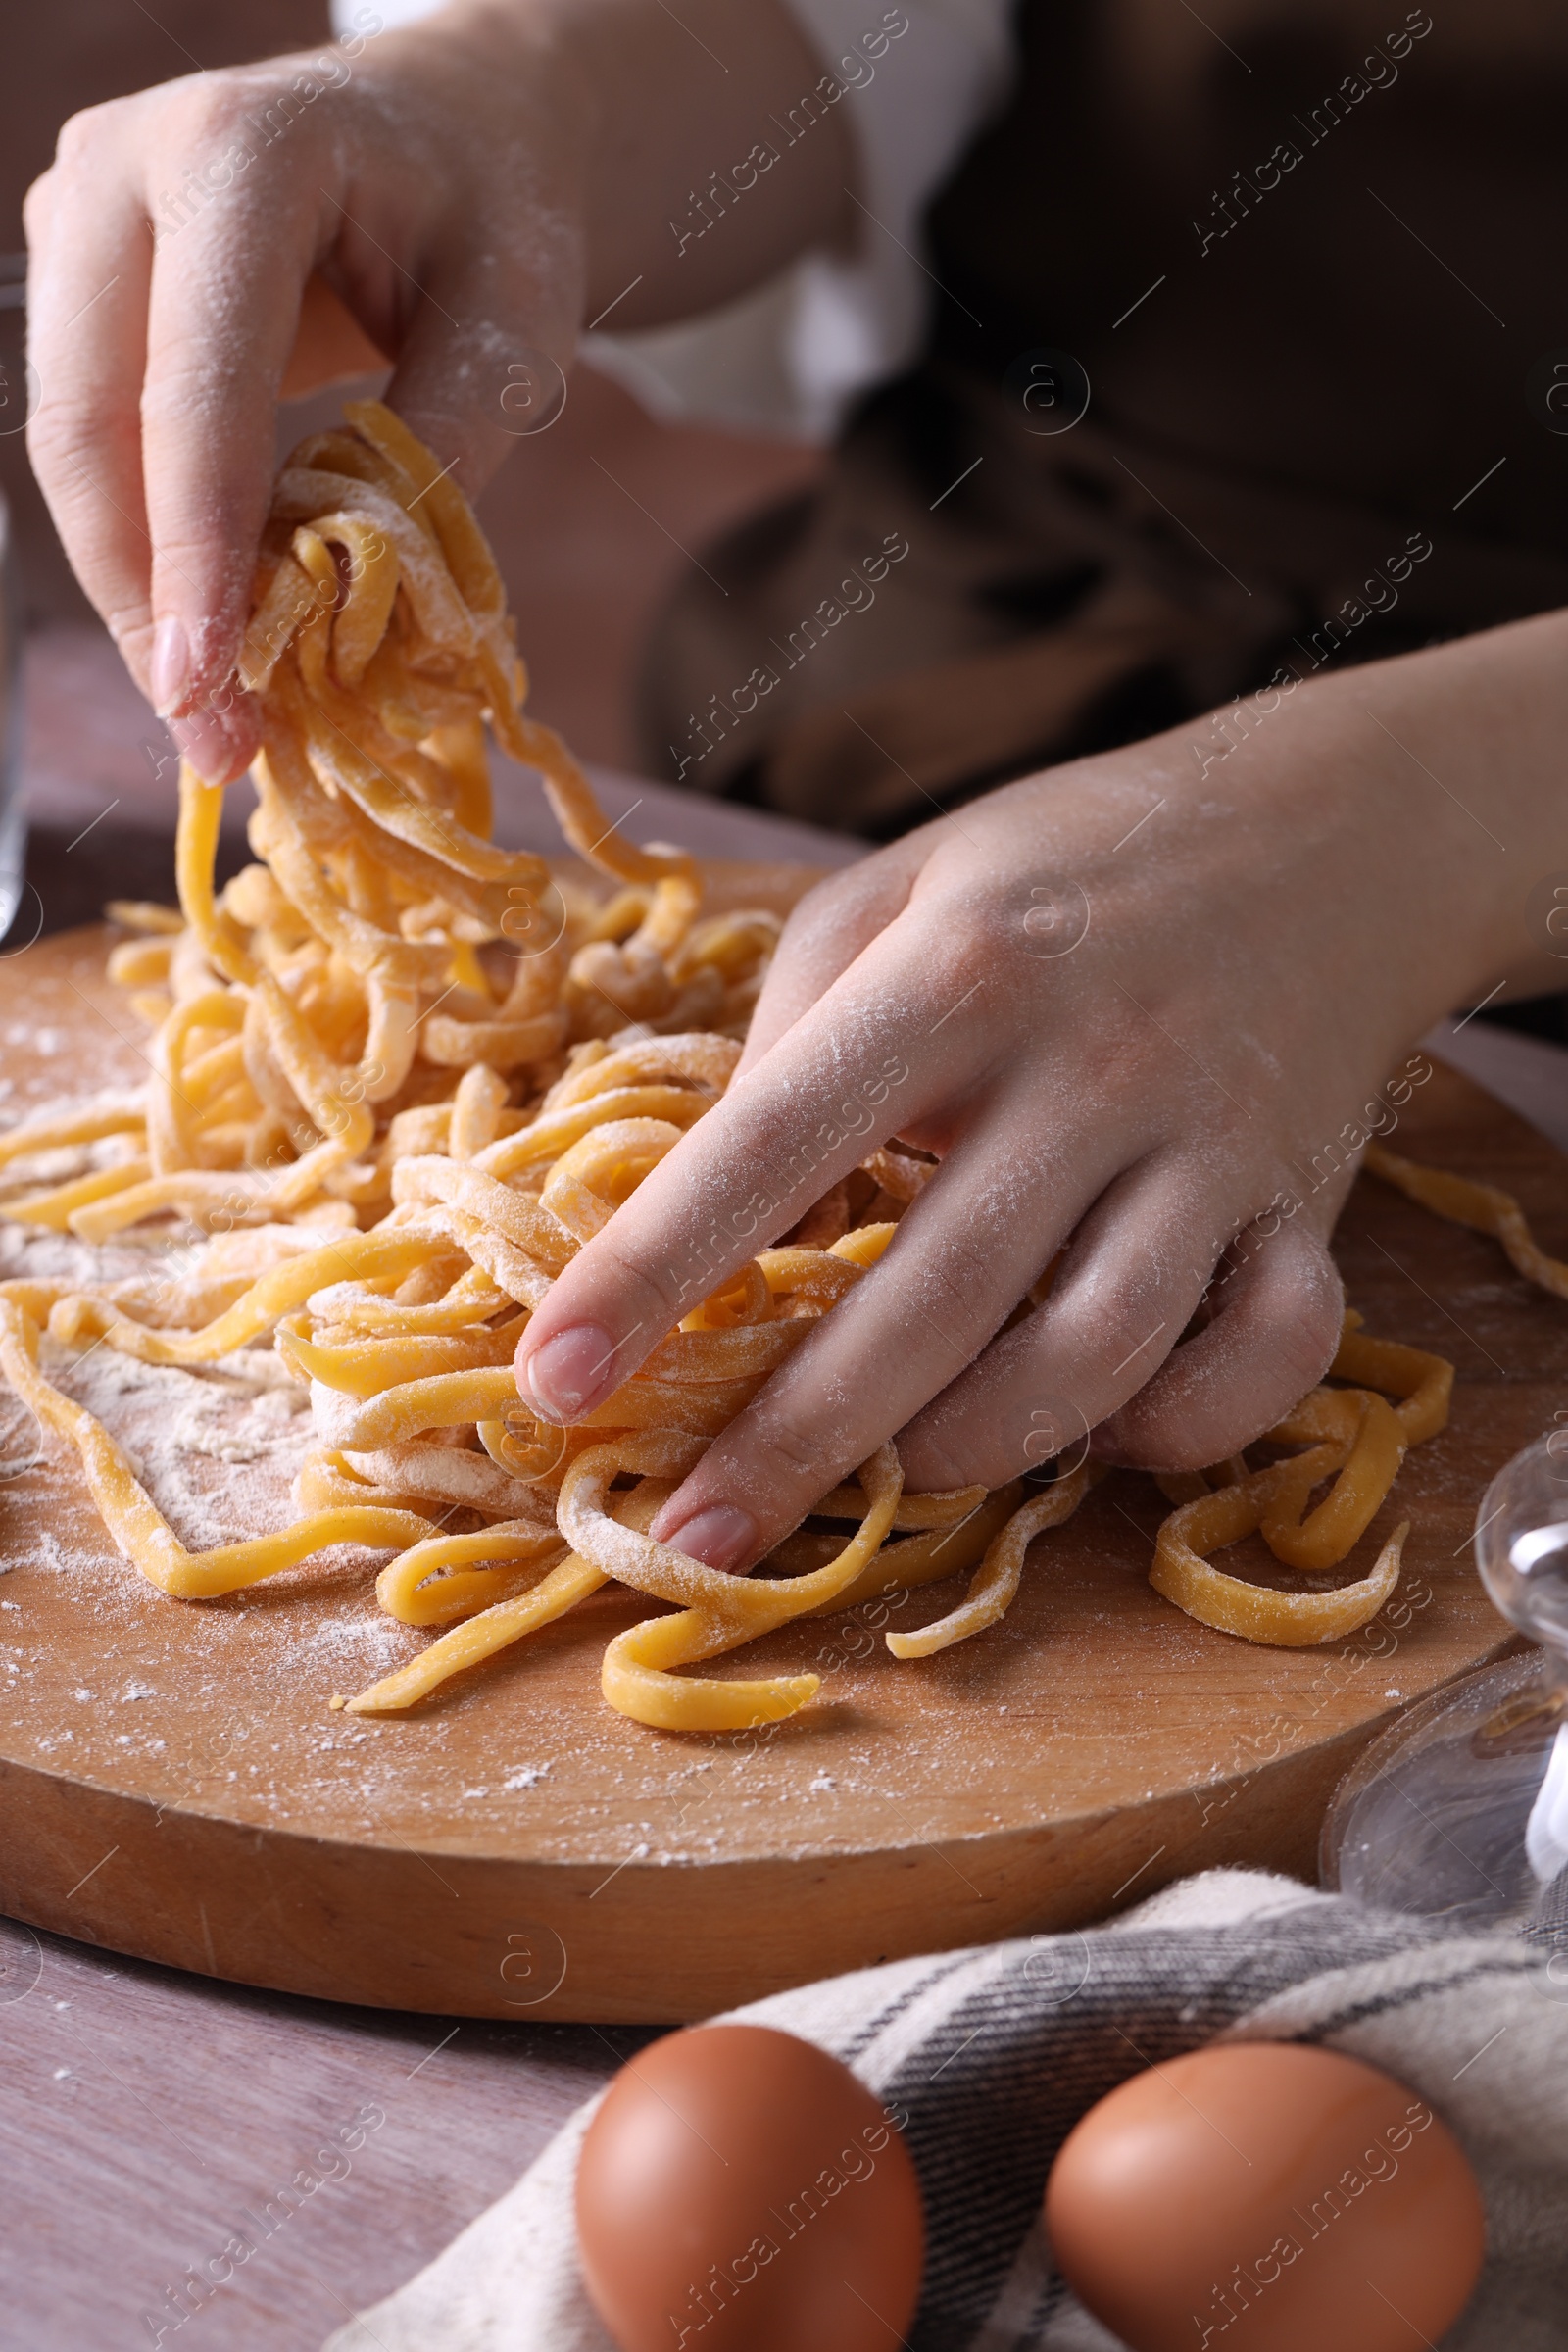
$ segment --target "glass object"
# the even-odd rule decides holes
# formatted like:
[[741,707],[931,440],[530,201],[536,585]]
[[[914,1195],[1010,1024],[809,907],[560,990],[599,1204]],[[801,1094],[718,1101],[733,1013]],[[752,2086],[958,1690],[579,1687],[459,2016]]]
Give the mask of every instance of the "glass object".
[[1320,1860],[1323,1884],[1380,1907],[1479,1927],[1505,1926],[1546,1936],[1568,1930],[1568,1428],[1558,1428],[1515,1456],[1490,1485],[1478,1510],[1474,1542],[1478,1567],[1489,1595],[1508,1622],[1540,1647],[1469,1675],[1428,1696],[1364,1752],[1337,1792],[1325,1821]]

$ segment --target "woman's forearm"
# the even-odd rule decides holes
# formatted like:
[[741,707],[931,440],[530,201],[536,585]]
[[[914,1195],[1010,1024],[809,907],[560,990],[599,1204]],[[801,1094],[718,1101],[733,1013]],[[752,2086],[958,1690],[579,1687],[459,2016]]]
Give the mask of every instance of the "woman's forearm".
[[468,0],[405,35],[411,45],[465,43],[482,74],[499,75],[530,118],[542,86],[552,106],[569,110],[580,143],[582,210],[588,260],[585,318],[592,320],[612,302],[619,329],[665,323],[704,312],[761,283],[806,250],[839,234],[854,172],[853,149],[840,104],[845,84],[829,74],[783,0],[683,0],[678,16],[656,0]]
[[[1310,682],[1281,668],[1270,684],[1157,740],[1148,751],[1169,781],[1172,808],[1207,807],[1233,812],[1241,878],[1252,891],[1310,887],[1329,907],[1376,876],[1388,932],[1400,936],[1399,987],[1414,1025],[1499,988],[1515,998],[1568,984],[1568,910],[1553,931],[1550,886],[1558,872],[1568,884],[1568,614],[1556,612]],[[1290,800],[1290,870],[1270,870],[1270,805]],[[1312,857],[1312,833],[1325,845],[1321,864]],[[1365,865],[1364,876],[1346,870],[1351,857]]]

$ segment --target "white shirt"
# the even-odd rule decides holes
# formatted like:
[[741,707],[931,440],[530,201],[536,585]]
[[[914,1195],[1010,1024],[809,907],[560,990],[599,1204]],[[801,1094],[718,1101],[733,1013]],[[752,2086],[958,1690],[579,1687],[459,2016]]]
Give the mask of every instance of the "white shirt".
[[[811,132],[811,117],[831,104],[849,121],[860,167],[855,236],[848,252],[808,254],[762,287],[691,322],[633,333],[587,332],[582,356],[628,387],[653,413],[816,441],[831,438],[854,398],[906,366],[922,340],[932,288],[920,257],[920,214],[974,133],[1006,96],[1015,61],[1008,0],[786,0],[823,65],[824,75],[768,136],[776,154]],[[706,217],[721,229],[718,208],[746,201],[745,169],[771,169],[755,147],[756,164],[732,165]],[[428,13],[438,0],[378,0],[377,14],[391,24]],[[671,239],[707,233],[701,207],[670,228]],[[333,0],[333,27],[347,30],[357,13],[355,0]]]

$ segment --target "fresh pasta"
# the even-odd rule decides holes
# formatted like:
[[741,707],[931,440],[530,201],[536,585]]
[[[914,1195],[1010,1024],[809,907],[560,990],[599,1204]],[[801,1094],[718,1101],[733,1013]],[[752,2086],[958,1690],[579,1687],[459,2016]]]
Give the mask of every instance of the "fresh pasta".
[[1446,1171],[1423,1166],[1375,1142],[1367,1148],[1365,1164],[1372,1173],[1441,1217],[1497,1239],[1516,1271],[1560,1299],[1568,1300],[1568,1263],[1550,1256],[1537,1244],[1518,1201],[1505,1190]]
[[[1177,1507],[1159,1530],[1151,1580],[1155,1590],[1207,1625],[1253,1640],[1293,1647],[1339,1640],[1369,1620],[1395,1591],[1409,1521],[1396,1527],[1366,1578],[1325,1592],[1290,1592],[1236,1578],[1212,1567],[1208,1554],[1256,1531],[1283,1565],[1321,1574],[1346,1559],[1387,1496],[1409,1446],[1434,1437],[1446,1424],[1454,1369],[1446,1360],[1397,1343],[1375,1340],[1361,1330],[1361,1316],[1348,1312],[1330,1375],[1364,1386],[1318,1387],[1265,1436],[1265,1444],[1303,1446],[1303,1450],[1254,1472],[1239,1461],[1216,1478],[1160,1479],[1161,1488]],[[1307,1513],[1312,1489],[1328,1477],[1334,1482],[1326,1498]]]
[[[411,1663],[337,1706],[397,1713],[613,1584],[666,1605],[610,1641],[601,1677],[610,1705],[660,1730],[713,1732],[786,1718],[813,1696],[814,1674],[727,1679],[691,1672],[786,1624],[967,1571],[967,1595],[922,1628],[886,1635],[898,1659],[923,1659],[997,1623],[1018,1591],[1029,1542],[1078,1509],[1096,1473],[1086,1465],[1040,1488],[906,1496],[897,1452],[886,1445],[751,1577],[721,1576],[647,1533],[661,1503],[803,1338],[876,1263],[931,1171],[922,1154],[888,1144],[691,1312],[604,1405],[564,1431],[533,1418],[511,1372],[517,1337],[559,1274],[728,1087],[779,926],[762,908],[705,914],[699,868],[680,849],[635,847],[607,824],[586,779],[555,733],[523,715],[526,686],[493,558],[461,491],[388,409],[368,401],[293,452],[275,486],[238,674],[262,710],[249,866],[216,886],[221,793],[183,768],[175,857],[179,910],[122,902],[109,972],[153,1029],[145,1087],[0,1134],[1,1215],[99,1245],[145,1225],[208,1236],[194,1263],[153,1306],[137,1284],[0,1283],[0,1372],[43,1424],[73,1445],[113,1543],[163,1593],[188,1601],[235,1592],[342,1544],[391,1553],[374,1587],[380,1608],[433,1638]],[[1206,1555],[1256,1528],[1281,1560],[1318,1574],[1347,1557],[1413,1445],[1442,1425],[1447,1366],[1348,1330],[1334,1374],[1269,1435],[1284,1460],[1175,1483],[1153,1568],[1155,1589],[1206,1623],[1259,1642],[1329,1640],[1366,1621],[1394,1587],[1402,1529],[1367,1576],[1328,1593],[1280,1594],[1221,1574]],[[211,1366],[259,1342],[312,1394],[317,1437],[297,1481],[294,1525],[202,1553],[188,1552],[108,1430],[48,1378],[46,1352],[105,1347],[158,1367]],[[541,777],[566,842],[602,880],[592,889],[493,839],[486,733]],[[107,1159],[52,1183],[27,1174],[36,1155],[109,1148]]]

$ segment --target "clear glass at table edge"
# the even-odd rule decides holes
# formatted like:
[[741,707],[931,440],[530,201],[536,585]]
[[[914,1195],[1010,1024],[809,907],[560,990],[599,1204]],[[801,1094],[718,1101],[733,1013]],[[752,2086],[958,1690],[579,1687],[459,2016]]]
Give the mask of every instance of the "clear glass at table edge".
[[1478,1670],[1429,1694],[1365,1750],[1336,1792],[1325,1821],[1320,1851],[1321,1883],[1368,1904],[1476,1929],[1506,1928],[1561,1945],[1554,1958],[1568,1999],[1568,1426],[1544,1435],[1513,1458],[1490,1484],[1478,1509],[1473,1545],[1483,1585],[1505,1619],[1540,1647]]

